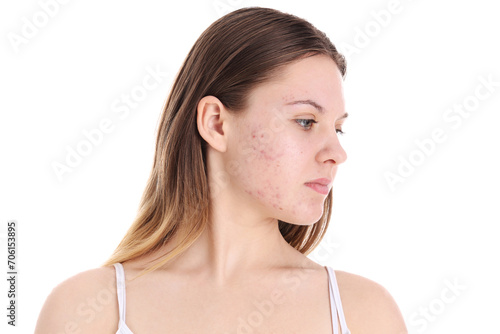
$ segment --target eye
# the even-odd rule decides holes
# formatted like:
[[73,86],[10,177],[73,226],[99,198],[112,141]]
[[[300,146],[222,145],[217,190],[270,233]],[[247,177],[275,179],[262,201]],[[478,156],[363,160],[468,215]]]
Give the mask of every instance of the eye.
[[[309,130],[312,125],[312,123],[317,123],[317,121],[315,121],[312,119],[298,119],[296,120],[295,120],[300,126],[306,130]],[[307,124],[311,124],[310,125],[306,126],[300,124],[305,124],[303,123]],[[311,123],[306,123],[309,122]]]
[[[318,123],[318,122],[312,119],[298,119],[296,120],[295,120],[300,126],[306,130],[309,130],[313,123]],[[336,129],[336,133],[341,135],[345,134],[342,129]],[[302,125],[300,124],[310,124],[308,125]]]

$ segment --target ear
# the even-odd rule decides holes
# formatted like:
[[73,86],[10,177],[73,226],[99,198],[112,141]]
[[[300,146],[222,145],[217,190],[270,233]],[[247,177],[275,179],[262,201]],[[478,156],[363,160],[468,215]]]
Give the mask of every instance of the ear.
[[227,127],[227,119],[228,113],[221,101],[217,97],[211,96],[204,96],[199,102],[197,108],[197,124],[198,130],[203,139],[213,148],[221,152],[225,152],[227,148],[227,135],[224,131]]

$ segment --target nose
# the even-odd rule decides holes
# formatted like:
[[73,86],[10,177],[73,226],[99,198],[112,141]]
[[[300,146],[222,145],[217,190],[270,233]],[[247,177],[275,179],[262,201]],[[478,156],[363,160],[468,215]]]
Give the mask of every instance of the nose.
[[333,162],[336,166],[346,161],[347,155],[345,151],[340,143],[339,138],[337,133],[333,132],[333,134],[328,135],[324,141],[322,149],[318,152],[317,159],[320,163],[327,162]]

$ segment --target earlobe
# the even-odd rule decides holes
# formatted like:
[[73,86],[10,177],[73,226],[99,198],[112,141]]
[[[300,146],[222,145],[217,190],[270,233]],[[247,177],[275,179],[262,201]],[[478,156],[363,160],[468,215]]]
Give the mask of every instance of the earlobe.
[[197,124],[198,130],[203,139],[213,148],[221,152],[226,152],[226,136],[223,125],[225,120],[224,115],[225,108],[218,98],[211,96],[204,96],[199,102],[197,108]]

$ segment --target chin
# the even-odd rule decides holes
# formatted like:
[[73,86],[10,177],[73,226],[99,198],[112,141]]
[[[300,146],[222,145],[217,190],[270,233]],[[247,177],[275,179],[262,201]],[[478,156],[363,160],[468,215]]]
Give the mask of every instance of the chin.
[[322,212],[319,216],[315,217],[305,217],[301,219],[300,219],[297,217],[287,220],[281,220],[290,224],[297,225],[307,226],[312,225],[316,223],[321,219],[322,215]]
[[289,210],[282,211],[275,217],[279,220],[293,225],[302,225],[306,226],[315,224],[322,218],[324,211],[324,205],[322,202],[320,205],[308,206],[304,206],[298,205],[293,208]]

